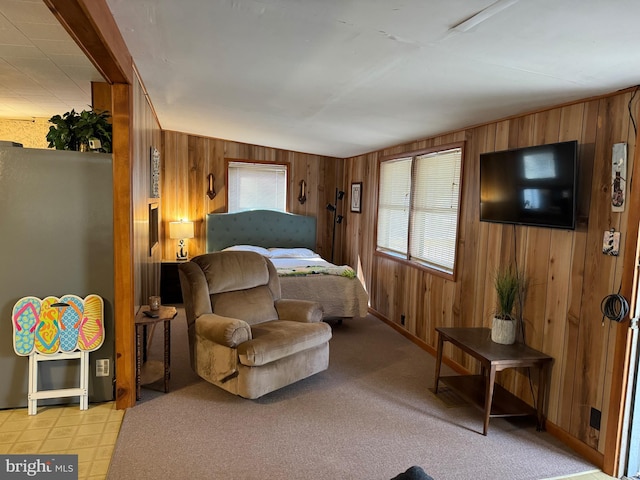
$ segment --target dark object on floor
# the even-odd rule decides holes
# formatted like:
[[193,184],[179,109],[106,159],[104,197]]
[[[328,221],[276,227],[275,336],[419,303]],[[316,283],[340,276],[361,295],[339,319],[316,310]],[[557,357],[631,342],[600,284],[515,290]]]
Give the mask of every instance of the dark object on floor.
[[423,469],[418,466],[412,466],[404,472],[391,479],[392,480],[434,480],[432,477],[425,473]]

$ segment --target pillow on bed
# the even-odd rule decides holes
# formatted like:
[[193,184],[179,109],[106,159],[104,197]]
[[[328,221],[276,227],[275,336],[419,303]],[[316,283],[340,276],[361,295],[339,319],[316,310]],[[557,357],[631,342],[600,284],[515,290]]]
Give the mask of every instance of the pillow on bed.
[[225,248],[221,251],[252,251],[260,254],[266,257],[271,257],[271,252],[265,248],[257,246],[249,245],[236,245]]
[[305,248],[270,248],[269,250],[271,258],[318,258],[321,256],[313,251],[309,249]]

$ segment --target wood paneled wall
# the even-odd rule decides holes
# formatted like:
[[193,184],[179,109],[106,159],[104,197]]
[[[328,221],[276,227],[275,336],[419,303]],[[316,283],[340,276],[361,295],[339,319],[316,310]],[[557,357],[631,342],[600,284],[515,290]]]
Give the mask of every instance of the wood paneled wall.
[[[292,213],[315,216],[317,220],[317,238],[318,252],[325,258],[330,258],[331,252],[333,217],[326,209],[327,203],[334,203],[335,188],[345,189],[340,182],[343,177],[343,160],[334,158],[289,151],[163,130],[163,144],[161,165],[162,257],[169,260],[174,259],[177,251],[177,241],[168,238],[168,223],[172,221],[187,219],[195,222],[195,238],[188,241],[188,252],[191,257],[205,252],[205,214],[226,212],[226,181],[225,159],[231,159],[285,163],[289,164],[288,191],[288,211]],[[336,236],[336,264],[340,261],[343,225],[337,225]],[[211,200],[207,195],[208,184],[207,178],[210,173],[214,175],[216,196]],[[300,182],[303,178],[307,185],[306,202],[302,205],[297,201],[300,191]],[[339,214],[347,211],[347,205],[339,205]]]
[[142,305],[147,304],[149,295],[160,295],[160,266],[162,255],[160,244],[151,250],[149,240],[149,204],[158,204],[160,216],[160,198],[151,198],[151,181],[150,158],[152,146],[160,152],[162,139],[160,127],[153,109],[149,103],[142,84],[136,72],[134,72],[132,133],[133,151],[132,174],[134,257],[134,290],[136,311]]
[[[613,213],[610,206],[612,144],[620,142],[628,143],[628,178],[631,185],[636,136],[629,112],[637,112],[637,100],[630,91],[479,126],[387,149],[346,160],[344,184],[363,181],[363,213],[346,215],[343,255],[344,262],[360,268],[370,294],[371,307],[382,316],[435,349],[436,340],[435,328],[439,326],[491,326],[490,314],[496,300],[491,276],[498,266],[515,260],[531,281],[524,307],[526,344],[554,356],[547,413],[550,422],[598,452],[603,452],[611,381],[613,348],[618,325],[603,319],[600,308],[603,297],[619,292],[624,262],[632,269],[633,258],[625,259],[623,254],[628,212]],[[450,281],[375,254],[375,213],[377,201],[378,163],[379,157],[462,140],[466,141],[456,282]],[[579,141],[579,225],[576,231],[504,225],[479,222],[479,154],[487,152],[574,139]],[[529,403],[533,403],[532,391],[537,390],[537,376],[533,374],[530,385],[527,371],[504,371],[499,381]],[[622,231],[621,256],[605,256],[602,252],[603,232],[612,229]],[[449,346],[444,353],[468,370],[478,370],[475,361]],[[603,412],[600,431],[589,426],[591,407]],[[400,316],[405,314],[405,327],[400,327]]]
[[[133,145],[131,172],[133,223],[133,274],[135,310],[147,303],[149,295],[159,295],[161,249],[159,244],[153,249],[149,249],[149,204],[156,204],[160,207],[160,198],[150,198],[150,149],[154,147],[161,150],[161,130],[154,112],[148,101],[143,87],[138,75],[134,73],[134,83],[132,87],[132,102],[131,141]],[[111,86],[101,82],[92,84],[92,99],[94,108],[105,110],[111,110]]]

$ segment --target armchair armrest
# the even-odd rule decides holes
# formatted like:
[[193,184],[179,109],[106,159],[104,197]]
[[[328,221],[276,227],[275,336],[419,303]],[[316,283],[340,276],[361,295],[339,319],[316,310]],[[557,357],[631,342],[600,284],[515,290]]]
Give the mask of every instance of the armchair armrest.
[[295,299],[280,299],[275,301],[275,306],[280,320],[286,320],[313,323],[321,322],[323,317],[323,309],[320,303],[311,301]]
[[240,344],[248,340],[252,339],[251,329],[248,323],[242,320],[218,315],[213,313],[202,315],[196,319],[195,326],[196,334],[205,338],[215,343],[223,345],[230,348],[235,348]]

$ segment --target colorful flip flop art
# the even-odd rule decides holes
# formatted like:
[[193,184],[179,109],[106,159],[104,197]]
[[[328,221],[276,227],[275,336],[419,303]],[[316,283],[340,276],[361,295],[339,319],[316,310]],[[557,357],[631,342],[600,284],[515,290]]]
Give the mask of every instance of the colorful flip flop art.
[[76,350],[87,351],[93,351],[99,348],[104,340],[104,304],[101,296],[91,294],[83,299],[74,295],[65,295],[60,298],[49,296],[42,300],[33,296],[25,297],[17,301],[13,308],[12,314],[13,336],[14,351],[21,356],[27,356],[33,353],[48,354],[54,354],[60,352],[71,352]]

